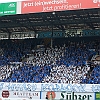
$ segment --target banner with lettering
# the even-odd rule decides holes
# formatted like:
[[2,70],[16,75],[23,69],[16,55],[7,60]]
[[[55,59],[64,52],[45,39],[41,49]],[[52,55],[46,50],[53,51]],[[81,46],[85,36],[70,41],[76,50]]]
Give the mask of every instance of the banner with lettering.
[[1,82],[0,85],[0,92],[1,90],[16,91],[27,91],[34,92],[38,91],[36,92],[41,91],[45,91],[43,92],[48,91],[59,91],[74,92],[100,92],[100,84],[62,84],[54,83],[56,84],[50,83],[9,83]]
[[50,92],[51,91],[47,92],[42,92],[41,95],[41,99],[45,99],[46,100],[46,99],[51,100],[51,98],[54,100],[95,100],[95,93],[81,93],[67,92],[52,92],[54,91]]
[[29,100],[31,99],[21,98],[0,98],[0,100]]
[[22,14],[27,13],[31,13],[44,12],[59,11],[71,10],[84,9],[96,8],[100,8],[100,0],[30,0],[26,1],[22,1],[21,6],[21,12]]
[[24,91],[13,91],[4,90],[0,91],[0,97],[5,98],[25,98],[30,99],[28,98],[40,99],[40,92],[36,92]]
[[0,16],[7,15],[11,15],[16,14],[17,10],[17,2],[11,2],[7,3],[0,3]]

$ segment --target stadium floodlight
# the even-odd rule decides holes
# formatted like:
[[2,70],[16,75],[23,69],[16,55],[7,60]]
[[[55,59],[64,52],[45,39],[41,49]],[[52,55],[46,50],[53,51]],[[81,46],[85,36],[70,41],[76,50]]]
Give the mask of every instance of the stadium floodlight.
[[56,12],[51,13],[54,15],[55,13]]

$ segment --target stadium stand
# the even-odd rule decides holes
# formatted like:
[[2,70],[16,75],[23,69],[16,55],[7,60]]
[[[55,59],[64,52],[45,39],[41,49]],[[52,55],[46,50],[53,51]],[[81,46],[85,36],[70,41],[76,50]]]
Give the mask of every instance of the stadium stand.
[[[42,83],[81,83],[96,84],[100,84],[100,66],[98,65],[96,65],[88,64],[92,57],[98,54],[99,54],[100,44],[100,40],[98,40],[94,41],[87,41],[83,40],[79,41],[70,41],[68,40],[61,42],[59,39],[54,41],[54,43],[53,48],[43,46],[40,48],[36,49],[35,47],[38,45],[45,45],[41,42],[41,38],[40,40],[31,39],[27,39],[29,40],[13,40],[15,41],[9,40],[3,40],[0,42],[3,53],[0,57],[0,64],[1,68],[0,72],[1,77],[0,78],[1,82],[18,82]],[[98,45],[97,42],[97,41],[98,41]],[[55,45],[58,44],[60,45]]]

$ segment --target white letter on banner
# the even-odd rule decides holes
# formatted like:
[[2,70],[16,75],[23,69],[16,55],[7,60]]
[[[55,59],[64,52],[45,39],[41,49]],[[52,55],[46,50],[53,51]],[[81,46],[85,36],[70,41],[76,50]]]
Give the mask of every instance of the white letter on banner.
[[68,84],[65,88],[66,91],[69,92],[73,91],[73,88],[71,84]]
[[23,83],[21,88],[19,89],[22,90],[27,90],[26,85],[27,84]]
[[32,90],[32,88],[30,84],[27,84],[27,90],[30,91]]
[[78,86],[75,84],[74,83],[72,92],[78,92]]
[[3,88],[4,83],[0,83],[0,90],[4,89]]
[[81,83],[79,87],[78,85],[79,92],[87,92],[85,91],[86,85],[84,84],[82,85]]
[[60,86],[57,84],[54,85],[56,86],[55,91],[60,91]]
[[31,86],[31,84],[27,84],[27,89],[25,90],[30,91],[35,91],[37,89],[37,85],[36,84],[32,84]]
[[38,85],[34,84],[32,86],[32,91],[36,91],[37,90],[37,86]]
[[20,88],[20,84],[16,84],[18,85],[15,85],[14,90],[17,90],[15,91],[22,90],[20,91],[24,90]]
[[[72,85],[71,84],[68,84],[64,86],[63,84],[61,84],[61,91],[67,91],[68,92],[72,91]],[[70,86],[70,89],[69,88],[68,86]],[[71,89],[71,90],[70,90]]]
[[100,92],[100,85],[92,85],[92,91],[95,92]]
[[100,93],[100,85],[98,85],[98,89]]
[[56,91],[54,89],[54,85],[53,84],[49,84],[48,90],[49,89],[51,91]]
[[61,84],[61,88],[60,91],[66,91],[65,86],[64,88],[63,84]]
[[48,88],[48,84],[41,84],[41,91],[46,91]]
[[8,90],[14,91],[15,84],[13,84],[9,83],[8,88]]

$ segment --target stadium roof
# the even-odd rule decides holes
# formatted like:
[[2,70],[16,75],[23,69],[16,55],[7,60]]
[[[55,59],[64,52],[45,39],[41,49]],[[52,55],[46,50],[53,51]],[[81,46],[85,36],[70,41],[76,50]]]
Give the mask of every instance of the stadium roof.
[[56,12],[40,13],[34,13],[30,14],[16,15],[4,16],[0,17],[0,33],[6,33],[19,32],[23,32],[36,31],[34,32],[43,31],[51,31],[53,25],[53,30],[60,30],[77,29],[100,29],[100,8],[96,9],[90,9],[82,10],[64,11]]

